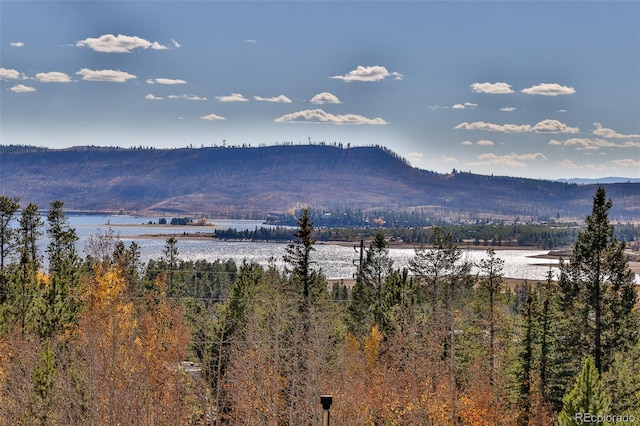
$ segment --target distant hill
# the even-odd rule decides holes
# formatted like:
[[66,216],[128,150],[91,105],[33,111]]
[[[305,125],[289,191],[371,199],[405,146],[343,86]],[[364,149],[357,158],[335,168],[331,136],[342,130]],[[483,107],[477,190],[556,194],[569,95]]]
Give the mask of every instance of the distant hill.
[[[472,217],[478,214],[545,217],[583,217],[590,212],[596,185],[579,185],[532,179],[478,175],[467,173],[439,174],[411,167],[405,160],[383,147],[358,147],[346,149],[332,146],[301,145],[252,148],[132,149],[93,147],[78,147],[61,150],[16,146],[0,146],[0,195],[19,196],[23,204],[34,202],[44,209],[55,198],[64,201],[66,209],[88,211],[108,211],[160,215],[186,214],[213,217],[229,216],[260,217],[266,213],[304,206],[327,209],[338,208],[381,209],[389,210],[416,209],[434,217]],[[640,219],[640,183],[617,183],[605,185],[609,196],[614,200],[613,217],[623,220]]]
[[611,177],[604,177],[602,178],[592,178],[594,179],[582,178],[559,179],[556,181],[565,183],[586,184],[599,184],[622,183],[640,183],[640,178]]

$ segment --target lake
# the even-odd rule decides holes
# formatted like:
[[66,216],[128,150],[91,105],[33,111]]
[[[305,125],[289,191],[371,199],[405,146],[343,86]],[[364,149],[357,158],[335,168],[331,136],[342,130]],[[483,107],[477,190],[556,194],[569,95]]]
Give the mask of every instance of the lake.
[[[78,249],[81,253],[87,240],[90,236],[111,230],[126,244],[135,241],[141,248],[143,262],[161,257],[164,249],[165,238],[150,238],[149,235],[164,235],[186,233],[211,232],[212,227],[148,225],[149,221],[157,224],[159,217],[138,217],[119,215],[108,216],[80,215],[69,215],[70,225],[75,228],[79,238]],[[178,239],[179,258],[186,260],[204,259],[210,261],[232,259],[239,263],[244,260],[266,265],[273,259],[278,267],[285,266],[282,260],[287,243],[225,241],[204,238],[200,239]],[[313,260],[329,279],[353,278],[356,271],[360,252],[354,247],[317,243],[312,256]],[[503,273],[504,277],[535,280],[544,280],[551,265],[556,265],[555,261],[530,257],[548,253],[544,250],[499,250],[497,256],[505,261]],[[261,221],[249,220],[220,219],[213,221],[218,229],[235,228],[239,230],[253,229],[264,225]],[[407,267],[409,261],[414,255],[414,250],[409,248],[391,248],[389,252],[397,267]],[[463,256],[470,261],[476,263],[487,256],[484,250],[467,250],[463,248]]]

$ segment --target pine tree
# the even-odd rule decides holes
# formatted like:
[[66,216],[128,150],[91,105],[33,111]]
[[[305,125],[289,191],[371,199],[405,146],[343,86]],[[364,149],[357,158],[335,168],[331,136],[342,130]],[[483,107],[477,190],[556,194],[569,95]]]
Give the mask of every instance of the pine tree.
[[495,381],[495,377],[496,349],[499,318],[499,302],[503,300],[502,289],[504,260],[497,257],[494,250],[490,248],[487,251],[487,258],[481,260],[479,264],[480,272],[483,277],[480,281],[478,290],[481,297],[486,301],[487,305],[485,309],[485,322],[488,329],[489,345],[489,380],[493,385]]
[[637,298],[634,286],[634,273],[629,269],[628,256],[624,254],[625,243],[617,240],[613,235],[614,227],[609,222],[608,213],[612,206],[611,200],[607,200],[604,187],[599,187],[594,197],[592,213],[585,218],[587,228],[579,234],[568,264],[561,263],[561,272],[560,283],[564,298],[563,304],[573,321],[575,340],[571,342],[574,358],[581,359],[583,355],[582,348],[586,347],[593,358],[598,372],[602,373],[608,370],[617,351],[625,351],[632,347],[638,339],[639,319],[633,308]]
[[313,263],[311,257],[311,253],[316,249],[312,246],[316,243],[313,237],[314,228],[310,218],[308,209],[303,209],[301,217],[297,219],[298,228],[294,235],[295,239],[293,243],[287,246],[284,260],[286,264],[286,271],[291,273],[291,280],[296,293],[302,297],[302,302],[301,309],[308,308],[320,297],[322,293],[326,293],[326,288],[323,281],[312,267]]
[[584,422],[585,416],[602,416],[610,414],[610,399],[605,393],[596,367],[592,358],[589,357],[584,361],[582,370],[577,378],[574,386],[570,392],[563,398],[563,408],[558,417],[558,426],[575,426],[587,423],[599,426],[604,426],[605,422],[592,421]]
[[[2,280],[1,274],[5,272],[5,263],[15,243],[15,231],[12,227],[11,224],[17,211],[20,207],[19,202],[19,198],[10,198],[6,196],[0,196],[0,280]],[[4,293],[3,288],[0,286],[0,292]]]
[[70,228],[67,218],[62,209],[63,205],[62,201],[55,201],[51,203],[47,218],[48,224],[47,233],[50,239],[47,251],[49,259],[49,275],[46,284],[34,302],[34,326],[42,337],[50,337],[61,331],[68,325],[75,321],[79,306],[77,290],[80,286],[82,278],[81,267],[81,260],[76,252],[75,243],[78,239],[74,229]]

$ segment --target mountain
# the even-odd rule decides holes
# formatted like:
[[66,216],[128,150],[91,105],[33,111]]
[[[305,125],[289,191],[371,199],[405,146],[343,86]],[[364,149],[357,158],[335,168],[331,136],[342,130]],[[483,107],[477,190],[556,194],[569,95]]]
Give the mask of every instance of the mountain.
[[[155,215],[260,216],[270,212],[305,206],[328,209],[349,208],[395,210],[414,209],[436,218],[487,215],[551,217],[556,216],[582,218],[590,212],[596,185],[579,185],[532,179],[478,175],[466,173],[439,174],[411,167],[405,160],[384,147],[357,147],[345,149],[322,145],[290,145],[253,148],[224,148],[177,149],[81,147],[58,150],[25,146],[0,146],[0,195],[19,196],[23,204],[33,202],[45,209],[52,200],[61,199],[69,210],[123,212]],[[640,184],[634,183],[605,184],[609,196],[614,200],[613,218],[627,220],[640,218]]]

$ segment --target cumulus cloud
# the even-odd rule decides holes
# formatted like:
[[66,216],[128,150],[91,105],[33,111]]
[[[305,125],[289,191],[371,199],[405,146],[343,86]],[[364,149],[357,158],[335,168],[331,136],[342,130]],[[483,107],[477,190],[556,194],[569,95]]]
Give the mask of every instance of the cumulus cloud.
[[617,166],[626,167],[631,167],[636,169],[640,168],[640,160],[634,159],[620,159],[616,160],[612,160],[609,162]]
[[226,120],[226,118],[224,117],[219,116],[213,113],[208,115],[200,117],[202,120],[211,121],[215,121]]
[[362,66],[358,65],[356,69],[351,71],[345,75],[336,75],[329,78],[342,80],[348,82],[354,81],[373,82],[379,81],[391,76],[399,80],[403,78],[402,74],[395,72],[391,73],[383,66]]
[[151,84],[153,84],[158,83],[156,84],[173,85],[186,84],[187,82],[183,80],[179,79],[178,79],[156,78],[154,79],[148,79],[147,78],[146,83]]
[[323,93],[316,94],[310,101],[311,103],[318,104],[339,104],[342,102],[336,96],[330,93],[326,92],[321,92]]
[[152,42],[136,36],[128,36],[120,34],[116,36],[112,34],[106,34],[96,38],[88,38],[76,42],[76,47],[88,47],[97,52],[110,53],[129,53],[138,48],[145,49],[164,50],[169,48],[157,42]]
[[269,102],[276,103],[292,103],[292,100],[290,99],[284,95],[279,95],[279,96],[264,98],[266,97],[254,96],[255,101]]
[[601,148],[624,147],[627,145],[620,145],[613,142],[598,138],[594,139],[590,138],[571,138],[564,141],[563,145],[568,146],[576,146],[580,150],[597,150]]
[[19,48],[24,47],[25,44],[22,42],[12,42],[11,41],[10,46],[14,47],[18,47]]
[[69,75],[62,72],[49,72],[47,73],[40,73],[36,74],[35,78],[39,81],[45,83],[49,83],[53,82],[58,83],[67,83],[72,81]]
[[477,104],[469,102],[465,102],[464,104],[456,104],[451,107],[453,109],[460,109],[473,108],[477,107]]
[[516,110],[516,108],[514,107],[504,107],[499,109],[501,110],[499,111],[508,112],[512,112]]
[[207,99],[208,98],[201,97],[194,95],[188,95],[185,94],[181,95],[169,95],[168,98],[171,99],[182,99],[196,101],[206,101]]
[[483,154],[478,157],[478,162],[466,163],[472,166],[504,166],[523,167],[527,167],[525,161],[542,160],[547,160],[547,158],[544,154],[540,153],[517,154],[512,152],[512,153],[505,155],[497,155],[493,153],[489,153]]
[[20,93],[35,92],[36,90],[35,88],[28,86],[27,86],[20,84],[21,85],[16,85],[10,88],[10,90],[16,93]]
[[473,130],[479,130],[500,132],[513,133],[532,132],[532,127],[527,124],[523,125],[509,124],[503,124],[503,125],[479,121],[470,123],[466,122],[461,123],[454,127],[454,129]]
[[613,130],[608,128],[604,128],[601,123],[594,123],[595,130],[592,132],[594,135],[606,138],[619,139],[631,139],[640,138],[640,135],[636,134],[629,134],[627,135],[619,133]]
[[164,98],[160,97],[156,97],[156,96],[152,94],[149,94],[145,96],[145,99],[152,100],[161,100]]
[[494,144],[494,142],[489,140],[478,140],[480,141],[476,142],[477,145],[486,146],[493,146]]
[[566,159],[558,163],[559,167],[565,169],[573,169],[578,168],[578,167],[573,160],[569,159]]
[[538,133],[575,133],[580,132],[578,128],[566,126],[567,125],[556,120],[547,119],[540,122],[533,126],[526,124],[522,125],[512,124],[498,124],[482,122],[483,121],[469,123],[465,122],[458,124],[453,128],[459,130],[479,130],[499,132],[512,133],[537,132]]
[[84,68],[75,73],[82,76],[82,80],[91,81],[111,82],[122,83],[128,80],[137,78],[136,76],[123,71],[115,70],[92,70]]
[[557,146],[562,145],[562,142],[561,142],[557,140],[551,139],[548,144],[550,145]]
[[477,93],[500,94],[509,94],[515,92],[511,89],[511,85],[504,82],[499,82],[493,83],[485,82],[483,83],[474,83],[470,85],[472,90]]
[[526,94],[533,95],[553,96],[574,94],[576,90],[572,87],[565,86],[555,83],[544,83],[534,86],[521,90],[521,92]]
[[362,124],[381,125],[387,124],[381,117],[371,119],[363,116],[353,114],[337,115],[328,113],[321,109],[315,109],[311,110],[305,110],[283,115],[273,121],[282,123],[287,122],[308,122],[358,125]]
[[26,76],[25,76],[14,69],[8,69],[1,67],[0,68],[0,79],[26,79]]
[[543,133],[578,133],[580,128],[574,127],[570,127],[563,123],[559,121],[550,119],[546,119],[536,124],[532,129],[534,132]]
[[221,96],[216,96],[216,99],[221,102],[244,102],[249,101],[242,94],[236,93],[232,93],[231,95]]

